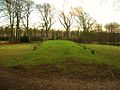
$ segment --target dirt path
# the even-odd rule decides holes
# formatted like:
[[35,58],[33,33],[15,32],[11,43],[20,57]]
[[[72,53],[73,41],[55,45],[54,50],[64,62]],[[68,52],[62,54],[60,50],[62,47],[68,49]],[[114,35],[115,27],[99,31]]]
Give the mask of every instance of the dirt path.
[[58,73],[51,73],[47,74],[38,72],[39,71],[33,71],[27,72],[24,70],[23,69],[21,70],[9,69],[0,67],[0,90],[120,90],[120,79],[92,79],[88,78],[84,79],[80,78],[75,78],[77,76],[74,76],[74,78]]
[[118,80],[112,80],[108,81],[104,80],[89,80],[73,79],[68,79],[64,78],[56,79],[55,78],[53,79],[47,78],[49,79],[32,78],[26,79],[28,78],[0,78],[1,83],[0,84],[0,88],[1,86],[0,90],[120,90],[120,81]]

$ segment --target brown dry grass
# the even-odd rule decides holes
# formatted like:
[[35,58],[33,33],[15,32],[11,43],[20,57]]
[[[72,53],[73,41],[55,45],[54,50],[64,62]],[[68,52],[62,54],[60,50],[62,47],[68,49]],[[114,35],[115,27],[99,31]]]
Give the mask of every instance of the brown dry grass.
[[[1,67],[0,68],[0,90],[120,90],[120,71],[114,71],[114,69],[110,66],[103,64],[86,64],[78,62],[76,62],[73,60],[67,60],[61,63],[65,65],[65,67],[71,72],[66,72],[60,68],[59,69],[58,65],[48,64],[39,65],[39,66],[32,68],[30,68],[30,66],[25,67],[20,65],[15,67],[15,66],[11,68]],[[73,71],[71,70],[76,68],[81,70],[78,72]]]

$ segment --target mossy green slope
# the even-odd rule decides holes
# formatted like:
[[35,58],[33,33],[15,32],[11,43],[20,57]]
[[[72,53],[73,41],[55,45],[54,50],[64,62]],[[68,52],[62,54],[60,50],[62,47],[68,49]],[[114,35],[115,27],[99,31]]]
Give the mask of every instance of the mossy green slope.
[[[32,66],[43,64],[58,64],[67,60],[76,60],[83,63],[103,63],[115,66],[115,67],[120,68],[120,47],[111,46],[105,45],[87,44],[78,44],[71,41],[59,40],[50,40],[45,42],[41,44],[29,44],[13,45],[8,46],[4,45],[1,45],[0,48],[0,64],[3,65],[7,66],[24,65],[34,65]],[[38,48],[34,51],[33,49],[34,45],[38,46],[36,47]],[[91,52],[91,50],[95,50],[95,54],[93,55]],[[85,46],[86,46],[86,49],[82,48]]]

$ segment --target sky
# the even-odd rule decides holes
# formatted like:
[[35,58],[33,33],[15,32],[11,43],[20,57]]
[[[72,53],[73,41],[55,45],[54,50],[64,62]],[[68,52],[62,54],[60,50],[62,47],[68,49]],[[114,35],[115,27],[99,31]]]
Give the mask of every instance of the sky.
[[[90,16],[94,18],[97,22],[104,25],[105,24],[111,22],[116,22],[120,23],[120,10],[118,10],[118,9],[114,7],[114,0],[35,0],[33,1],[37,4],[44,3],[49,3],[55,6],[56,10],[60,11],[64,10],[66,13],[70,10],[71,6],[72,8],[77,7],[82,7],[86,12],[90,14]],[[37,17],[37,13],[36,16],[34,12],[33,16],[34,18],[34,16]],[[34,22],[34,20],[32,20],[33,22]],[[35,23],[36,21],[35,19]]]
[[[58,13],[59,12],[63,10],[65,13],[69,12],[70,8],[81,7],[92,17],[99,23],[105,25],[107,23],[112,22],[116,22],[120,23],[120,8],[118,9],[117,7],[113,7],[115,6],[114,3],[115,0],[33,0],[35,3],[36,4],[49,3],[54,6]],[[35,9],[31,14],[30,20],[32,28],[33,27],[38,27],[38,26],[40,22],[40,15]],[[55,28],[58,27],[56,28],[60,28],[63,26],[61,26],[59,21],[56,22],[58,23],[55,23],[53,27]],[[1,23],[5,20],[3,19],[1,19],[0,22]],[[57,19],[57,16],[56,17]]]

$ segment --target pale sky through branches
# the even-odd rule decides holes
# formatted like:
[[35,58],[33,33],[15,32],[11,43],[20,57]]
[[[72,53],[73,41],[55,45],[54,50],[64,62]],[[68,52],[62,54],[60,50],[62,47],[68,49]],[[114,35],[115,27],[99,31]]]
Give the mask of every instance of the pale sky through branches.
[[71,6],[72,8],[77,7],[82,7],[86,12],[90,14],[90,16],[94,18],[98,23],[105,24],[109,22],[118,22],[119,24],[120,20],[120,11],[115,9],[113,6],[114,0],[35,0],[33,1],[37,4],[44,3],[49,3],[55,6],[56,10],[60,11],[61,10],[65,10],[63,11],[68,12],[70,10]]
[[[104,25],[105,24],[111,22],[116,22],[120,23],[120,7],[119,9],[116,7],[114,7],[114,1],[116,0],[33,0],[35,3],[36,4],[51,3],[49,4],[53,5],[56,11],[55,16],[56,20],[58,17],[58,13],[59,15],[60,11],[64,10],[65,13],[70,12],[68,11],[72,8],[78,7],[81,7],[92,17],[99,23]],[[32,23],[30,23],[32,27],[38,27],[39,24],[40,26],[40,13],[39,13],[35,10],[33,10],[32,14],[31,12],[30,21]],[[58,28],[62,26],[61,25],[59,21],[60,20],[57,20],[54,26],[54,28]],[[4,19],[1,18],[0,22],[2,26],[3,23],[4,25],[3,20],[5,23]]]

